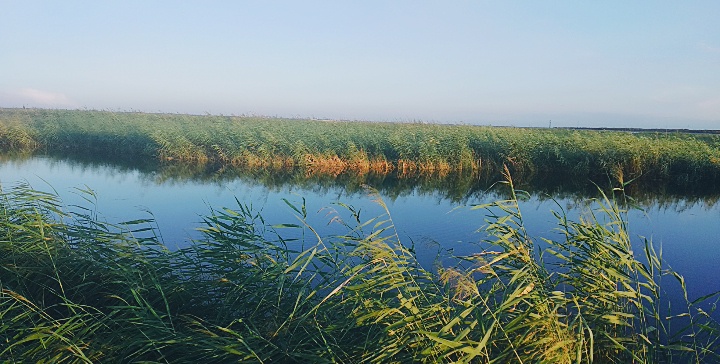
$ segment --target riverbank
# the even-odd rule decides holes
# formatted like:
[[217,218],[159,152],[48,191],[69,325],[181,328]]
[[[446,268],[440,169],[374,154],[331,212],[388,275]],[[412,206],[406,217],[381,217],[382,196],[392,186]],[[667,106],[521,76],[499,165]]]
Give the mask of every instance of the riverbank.
[[720,135],[666,132],[512,128],[462,125],[350,122],[227,116],[134,113],[98,111],[27,109],[0,109],[0,152],[90,155],[161,161],[168,164],[214,165],[275,170],[300,169],[309,174],[365,173],[406,175],[433,174],[441,176],[456,173],[499,176],[505,164],[518,179],[558,175],[572,179],[625,181],[637,178],[658,183],[691,184],[714,184],[720,181]]

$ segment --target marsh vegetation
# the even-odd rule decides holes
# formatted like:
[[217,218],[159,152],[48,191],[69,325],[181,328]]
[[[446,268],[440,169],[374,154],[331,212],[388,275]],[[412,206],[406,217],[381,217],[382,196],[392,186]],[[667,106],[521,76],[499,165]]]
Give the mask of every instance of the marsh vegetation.
[[499,179],[504,165],[508,166],[516,179],[544,178],[561,175],[568,180],[608,180],[625,181],[637,178],[653,183],[684,184],[716,184],[720,179],[720,134],[695,135],[680,133],[636,133],[612,131],[537,129],[408,123],[345,122],[226,116],[211,116],[30,109],[1,109],[0,114],[0,150],[7,152],[41,152],[53,155],[86,155],[161,161],[174,164],[277,170],[300,170],[307,174],[337,175],[345,172],[385,174],[392,173],[400,176],[457,174]]
[[[518,202],[523,197],[507,182],[508,199],[474,207],[486,236],[471,256],[450,256],[452,263],[429,269],[418,264],[414,253],[395,232],[390,212],[365,220],[349,205],[349,219],[342,220],[346,233],[324,237],[302,223],[307,216],[304,206],[288,205],[302,222],[269,226],[246,205],[213,209],[204,217],[203,237],[184,249],[172,251],[163,246],[149,220],[141,219],[112,225],[97,218],[92,191],[84,191],[89,204],[67,208],[56,196],[21,186],[3,192],[0,201],[0,340],[4,343],[0,358],[11,361],[112,362],[364,362],[702,362],[718,360],[718,324],[702,306],[717,301],[716,294],[691,300],[671,312],[662,304],[663,292],[658,282],[665,277],[685,288],[682,276],[668,269],[649,241],[642,251],[632,251],[624,211],[612,198],[597,198],[579,221],[569,221],[560,210],[554,214],[563,239],[545,241],[543,251],[525,226]],[[300,240],[283,239],[285,229],[300,229],[305,232]]]

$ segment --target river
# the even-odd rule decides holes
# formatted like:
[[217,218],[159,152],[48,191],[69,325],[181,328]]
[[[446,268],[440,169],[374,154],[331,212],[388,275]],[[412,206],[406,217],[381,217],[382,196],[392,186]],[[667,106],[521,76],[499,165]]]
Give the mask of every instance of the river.
[[[350,205],[361,211],[361,217],[367,219],[383,214],[384,210],[361,184],[372,183],[388,208],[400,238],[405,244],[414,244],[420,263],[431,267],[437,256],[438,247],[460,254],[472,253],[478,246],[471,244],[485,238],[477,230],[484,225],[484,210],[471,210],[469,206],[490,202],[503,197],[503,192],[487,185],[462,187],[457,183],[421,182],[388,178],[374,180],[332,177],[311,179],[263,174],[257,175],[187,176],[154,166],[137,167],[95,162],[36,156],[22,159],[4,158],[0,165],[0,184],[4,190],[25,181],[35,189],[56,192],[66,205],[88,205],[79,189],[91,189],[97,197],[94,208],[105,221],[117,223],[140,218],[153,218],[164,243],[171,249],[182,247],[201,236],[195,229],[201,226],[202,216],[210,213],[212,208],[237,208],[238,201],[261,213],[267,224],[299,223],[297,214],[285,201],[299,206],[304,203],[308,212],[307,222],[324,236],[345,232],[340,224],[331,221],[336,215],[346,219],[350,214],[338,202]],[[666,263],[686,278],[690,300],[720,290],[719,268],[720,256],[720,204],[717,196],[643,194],[637,190],[639,210],[631,210],[628,215],[630,229],[639,255],[641,237],[648,237],[662,253]],[[550,211],[564,209],[570,218],[576,218],[583,210],[587,200],[599,194],[592,188],[574,192],[544,188],[535,189],[528,185],[529,197],[520,204],[528,231],[535,237],[559,238],[556,220]],[[668,291],[677,293],[677,288],[669,284]]]

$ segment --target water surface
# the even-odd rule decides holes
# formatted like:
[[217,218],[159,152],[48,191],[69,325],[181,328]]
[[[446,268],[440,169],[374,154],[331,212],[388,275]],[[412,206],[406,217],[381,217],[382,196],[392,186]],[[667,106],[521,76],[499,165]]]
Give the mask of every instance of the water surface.
[[[387,177],[330,176],[305,179],[293,175],[283,176],[263,174],[229,174],[216,171],[212,174],[183,173],[179,170],[125,166],[38,156],[24,159],[7,159],[0,163],[0,184],[6,189],[17,183],[26,182],[36,189],[57,192],[66,205],[87,205],[78,189],[92,189],[97,196],[96,209],[104,219],[112,223],[150,217],[154,218],[164,243],[171,248],[183,247],[200,235],[195,229],[201,226],[202,216],[209,214],[211,208],[237,208],[237,201],[260,212],[268,224],[299,223],[297,215],[283,200],[299,205],[305,203],[308,213],[307,221],[323,235],[337,234],[347,231],[339,224],[330,222],[335,215],[347,220],[350,215],[338,202],[354,206],[367,219],[383,214],[383,210],[361,185],[370,183],[387,205],[402,242],[414,245],[422,265],[431,266],[435,260],[439,247],[461,254],[471,253],[478,247],[472,243],[483,240],[483,235],[475,231],[484,225],[484,210],[472,211],[465,206],[487,203],[503,197],[504,191],[491,188],[488,181],[467,185],[460,181],[418,180]],[[671,267],[686,277],[691,300],[720,289],[719,269],[716,263],[720,261],[720,206],[715,195],[699,196],[693,192],[686,195],[650,193],[630,190],[644,211],[633,210],[629,213],[630,231],[640,254],[640,236],[650,238]],[[521,202],[526,227],[534,237],[560,238],[555,230],[557,222],[550,211],[564,209],[571,218],[576,218],[589,198],[599,196],[594,186],[577,189],[519,184],[530,191],[530,198]]]

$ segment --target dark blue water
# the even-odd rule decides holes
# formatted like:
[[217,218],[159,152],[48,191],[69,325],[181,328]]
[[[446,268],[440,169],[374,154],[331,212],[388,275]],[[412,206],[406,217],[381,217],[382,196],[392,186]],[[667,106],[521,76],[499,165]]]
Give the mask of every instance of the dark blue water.
[[[330,222],[335,215],[347,220],[350,215],[338,202],[349,204],[360,210],[362,219],[369,219],[385,212],[365,190],[356,187],[344,187],[340,184],[274,183],[244,178],[213,180],[171,178],[155,172],[98,164],[79,163],[43,157],[36,157],[20,161],[7,161],[0,163],[0,184],[4,190],[23,180],[38,190],[57,191],[66,205],[79,204],[88,206],[76,189],[92,189],[97,196],[96,209],[102,218],[110,222],[119,222],[142,218],[154,218],[164,243],[170,248],[185,247],[191,239],[201,237],[195,229],[201,226],[202,216],[210,213],[210,208],[237,208],[237,200],[260,212],[268,224],[299,223],[297,215],[282,199],[299,206],[304,202],[308,213],[307,222],[323,235],[347,232],[340,224]],[[665,262],[686,277],[691,300],[720,289],[719,269],[720,255],[720,206],[713,197],[666,198],[658,196],[638,200],[644,211],[633,210],[628,215],[632,237],[639,244],[640,236],[649,238],[662,253]],[[422,188],[383,186],[379,193],[386,204],[401,240],[407,244],[413,244],[422,264],[430,266],[437,256],[438,247],[452,249],[455,254],[472,253],[476,247],[473,243],[485,238],[477,230],[484,226],[484,210],[471,210],[465,206],[488,203],[502,197],[502,192],[494,192],[467,194],[459,198],[449,197],[446,190]],[[535,237],[559,238],[556,220],[549,211],[564,209],[572,219],[577,217],[589,196],[549,196],[539,193],[520,203],[527,230]],[[678,289],[668,285],[671,291]]]

